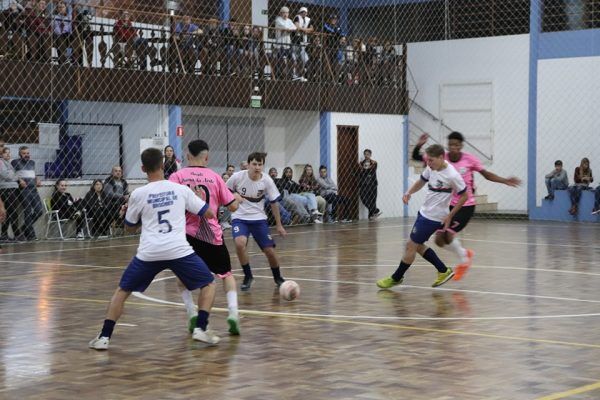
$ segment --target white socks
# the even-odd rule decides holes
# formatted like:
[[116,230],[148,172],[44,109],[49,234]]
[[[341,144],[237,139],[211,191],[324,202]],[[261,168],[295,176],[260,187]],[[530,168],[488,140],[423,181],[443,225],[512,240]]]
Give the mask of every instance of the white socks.
[[460,241],[457,237],[454,237],[453,241],[449,244],[448,243],[447,247],[458,256],[461,261],[461,263],[467,263],[468,261],[467,253],[466,249],[463,248]]
[[188,318],[192,318],[192,317],[197,315],[198,313],[195,303],[194,303],[191,291],[187,290],[188,289],[183,289],[181,292],[181,296],[185,305],[186,311],[188,315]]
[[229,316],[238,317],[238,305],[237,294],[236,290],[233,290],[226,293],[227,297],[228,308],[229,312]]

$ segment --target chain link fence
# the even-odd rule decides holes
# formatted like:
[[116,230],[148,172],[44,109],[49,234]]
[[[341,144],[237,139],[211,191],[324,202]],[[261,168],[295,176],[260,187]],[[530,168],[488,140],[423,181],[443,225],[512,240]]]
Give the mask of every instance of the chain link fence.
[[[477,212],[486,217],[518,218],[532,214],[528,196],[532,156],[536,171],[533,193],[536,207],[558,207],[559,202],[542,204],[546,193],[545,177],[560,158],[572,185],[573,169],[587,156],[593,166],[600,144],[593,130],[596,58],[552,58],[536,60],[536,103],[531,103],[531,5],[529,1],[311,1],[137,1],[132,0],[40,1],[3,1],[0,28],[1,126],[4,143],[1,191],[9,217],[3,225],[1,240],[53,237],[99,237],[120,234],[119,206],[127,201],[127,193],[145,182],[138,155],[147,147],[166,149],[170,169],[186,165],[186,144],[200,137],[211,145],[210,167],[219,172],[238,170],[249,153],[259,150],[268,152],[265,168],[289,195],[309,192],[318,195],[317,216],[312,215],[311,205],[285,200],[287,224],[316,223],[415,215],[420,203],[418,195],[406,210],[400,196],[419,175],[422,163],[410,160],[419,137],[428,133],[430,143],[446,143],[449,132],[460,131],[465,135],[464,149],[478,157],[485,168],[501,177],[518,176],[524,185],[513,188],[476,176]],[[540,35],[575,35],[595,27],[599,1],[552,0],[540,7]],[[337,201],[305,172],[309,164],[316,178],[322,172],[337,185]],[[531,104],[536,107],[537,151],[531,155]],[[561,36],[553,42],[570,49],[569,37]],[[591,191],[583,195],[587,214]],[[569,192],[559,193],[561,208]]]

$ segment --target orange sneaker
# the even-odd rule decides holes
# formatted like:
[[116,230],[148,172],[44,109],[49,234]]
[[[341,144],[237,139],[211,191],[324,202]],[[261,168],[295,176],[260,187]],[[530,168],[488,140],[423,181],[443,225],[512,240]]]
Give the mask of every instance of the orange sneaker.
[[474,254],[473,250],[467,249],[467,257],[468,261],[465,263],[459,264],[455,269],[455,274],[453,278],[453,280],[458,281],[462,278],[469,268],[471,267]]

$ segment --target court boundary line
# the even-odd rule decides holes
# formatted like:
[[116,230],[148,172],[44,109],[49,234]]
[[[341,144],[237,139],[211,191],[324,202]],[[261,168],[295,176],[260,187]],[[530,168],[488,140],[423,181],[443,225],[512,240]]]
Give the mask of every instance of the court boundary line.
[[598,381],[593,383],[565,391],[552,394],[535,399],[537,400],[557,400],[592,391],[600,389],[600,381]]

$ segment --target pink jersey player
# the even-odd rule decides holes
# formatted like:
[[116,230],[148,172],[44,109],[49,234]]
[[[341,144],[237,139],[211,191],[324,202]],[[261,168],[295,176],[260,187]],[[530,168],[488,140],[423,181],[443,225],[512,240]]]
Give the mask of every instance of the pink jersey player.
[[[230,192],[225,183],[219,174],[206,167],[195,166],[184,168],[170,175],[169,180],[178,183],[188,186],[203,198],[209,205],[214,214],[218,216],[218,210],[220,206],[227,206],[235,200],[234,195]],[[187,212],[186,217],[186,234],[204,242],[215,245],[219,245],[223,244],[223,232],[217,218],[207,219]]]

